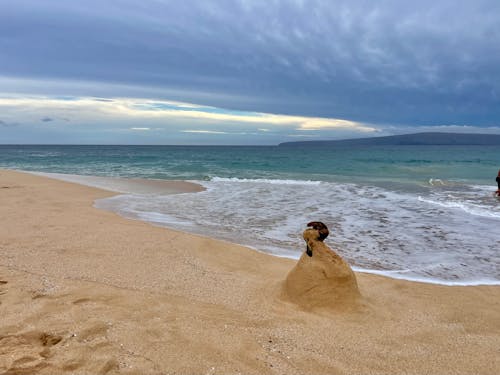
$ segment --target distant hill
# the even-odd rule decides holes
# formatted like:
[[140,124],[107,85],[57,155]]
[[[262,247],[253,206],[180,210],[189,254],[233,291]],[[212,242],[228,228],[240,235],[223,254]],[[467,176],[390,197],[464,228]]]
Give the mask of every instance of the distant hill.
[[400,135],[352,139],[320,141],[308,141],[288,142],[280,143],[279,146],[284,147],[311,146],[347,146],[392,145],[500,145],[500,135],[492,134],[477,134],[455,133],[429,132],[424,133],[420,133]]

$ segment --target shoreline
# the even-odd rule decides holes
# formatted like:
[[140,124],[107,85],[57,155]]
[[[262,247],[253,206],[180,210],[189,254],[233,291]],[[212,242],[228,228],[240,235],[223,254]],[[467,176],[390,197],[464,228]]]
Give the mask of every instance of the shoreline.
[[54,374],[64,373],[155,374],[165,373],[260,374],[350,374],[354,373],[401,374],[441,373],[446,374],[494,374],[499,372],[498,343],[500,339],[500,286],[447,286],[412,282],[363,273],[356,273],[362,297],[360,304],[346,310],[305,310],[292,303],[282,292],[283,281],[296,262],[257,252],[245,247],[126,219],[116,214],[91,207],[95,199],[112,196],[110,192],[15,171],[0,170],[0,208],[4,222],[0,229],[0,317],[0,372]]
[[[201,192],[206,190],[201,181],[167,180],[136,178],[108,177],[99,176],[52,173],[29,171],[20,171],[40,176],[51,178],[57,180],[75,183],[82,185],[101,189],[117,193],[118,195],[125,194],[153,194],[164,195]],[[385,270],[365,268],[353,266],[353,270],[358,273],[363,273],[384,276],[392,279],[446,286],[500,286],[500,280],[480,279],[469,281],[450,281],[429,277],[407,276],[401,275],[402,270]],[[235,243],[230,240],[181,230],[186,233],[204,237],[216,239],[240,246],[244,246],[258,252],[280,258],[291,259],[295,261],[299,259],[300,255],[294,256],[282,255],[261,250],[257,247],[246,244]],[[94,203],[94,207],[107,211],[116,213],[122,217],[147,223],[156,226],[173,230],[180,230],[170,226],[168,223],[150,221],[139,217],[131,216],[126,216],[119,212],[111,209],[98,207]]]
[[134,178],[110,177],[54,173],[30,171],[19,171],[39,176],[51,178],[57,180],[69,182],[122,194],[150,194],[165,195],[200,192],[206,190],[203,186],[193,182],[181,180],[166,180],[156,179]]

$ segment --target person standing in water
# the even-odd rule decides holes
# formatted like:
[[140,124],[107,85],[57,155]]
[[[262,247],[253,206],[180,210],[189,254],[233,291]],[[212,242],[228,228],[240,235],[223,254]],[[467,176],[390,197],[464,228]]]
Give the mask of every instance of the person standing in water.
[[496,195],[500,197],[500,170],[499,170],[497,175],[496,180],[498,187],[497,192],[496,190]]

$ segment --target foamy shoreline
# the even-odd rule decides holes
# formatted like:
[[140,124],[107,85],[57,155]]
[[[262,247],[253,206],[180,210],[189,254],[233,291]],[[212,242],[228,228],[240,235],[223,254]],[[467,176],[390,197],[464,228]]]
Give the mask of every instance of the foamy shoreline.
[[[56,173],[28,172],[33,174],[107,190],[123,194],[132,194],[160,196],[166,195],[199,192],[204,191],[203,181],[158,180],[150,179],[127,178],[92,176],[77,175]],[[379,275],[395,279],[449,286],[500,285],[500,281],[480,277],[470,280],[446,280],[430,276],[426,277],[417,276],[409,274],[404,274],[410,270],[384,270],[359,267],[352,267],[357,272]],[[108,207],[104,204],[95,204],[96,207],[118,213],[123,216],[167,228],[184,231],[190,233],[189,228],[176,228],[176,222],[159,214],[154,215],[138,216]],[[301,254],[279,254],[260,249],[255,245],[247,243],[236,243],[263,253],[295,260],[299,258]],[[283,183],[289,185],[307,185],[311,184],[316,185],[320,183],[319,181],[284,181]],[[231,178],[227,179],[215,178],[214,181],[245,182],[248,180]],[[218,237],[216,233],[212,233],[209,237],[236,244],[234,240]],[[198,235],[206,236],[208,234],[193,232]]]
[[112,195],[106,191],[20,172],[0,170],[0,213],[5,219],[0,229],[0,373],[75,374],[101,373],[114,374],[206,373],[223,374],[351,374],[355,373],[386,374],[497,374],[500,369],[498,346],[500,339],[500,295],[498,286],[451,287],[396,280],[374,275],[357,274],[362,303],[351,310],[310,310],[298,307],[282,294],[282,283],[296,262],[256,252],[240,246],[125,219],[115,214],[93,208],[92,201]]

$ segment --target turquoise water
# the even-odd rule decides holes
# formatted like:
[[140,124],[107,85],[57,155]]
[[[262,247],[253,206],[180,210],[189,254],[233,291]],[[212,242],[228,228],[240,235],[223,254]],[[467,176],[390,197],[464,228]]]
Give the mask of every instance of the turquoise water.
[[302,232],[307,221],[318,220],[325,222],[331,230],[329,244],[334,247],[358,269],[401,278],[448,284],[500,284],[500,237],[498,230],[500,222],[500,201],[492,195],[496,188],[495,178],[500,167],[500,146],[378,146],[342,148],[221,147],[153,146],[0,146],[0,167],[45,172],[97,176],[110,176],[189,180],[199,182],[207,188],[206,192],[171,196],[127,194],[96,202],[97,207],[115,211],[127,217],[236,242],[276,255],[297,258],[303,250]]
[[186,146],[0,146],[0,167],[75,174],[170,179],[204,180],[212,177],[261,178],[331,181],[391,181],[416,183],[435,178],[485,184],[491,184],[500,165],[500,146],[380,146],[349,148],[288,148],[273,146],[254,147]]

